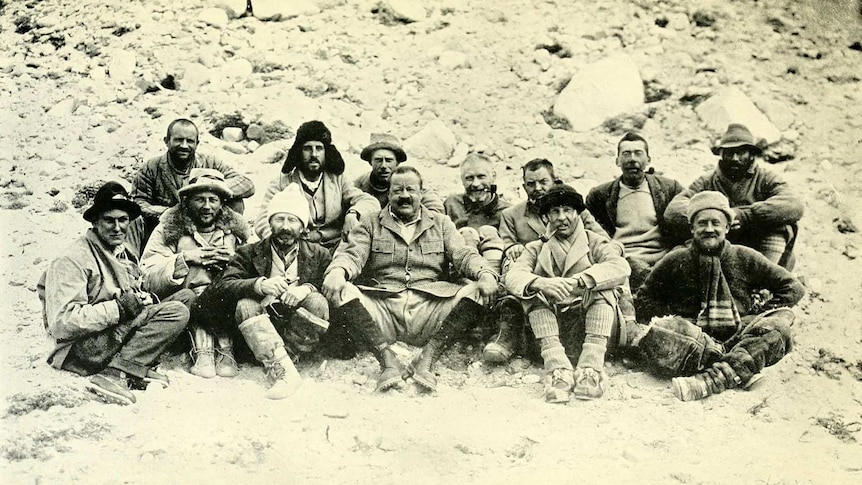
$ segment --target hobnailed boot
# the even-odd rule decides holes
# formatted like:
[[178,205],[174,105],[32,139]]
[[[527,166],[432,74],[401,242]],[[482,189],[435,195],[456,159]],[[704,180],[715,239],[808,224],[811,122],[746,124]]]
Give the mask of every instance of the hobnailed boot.
[[216,376],[216,372],[214,356],[214,337],[201,327],[194,327],[190,331],[191,335],[192,347],[190,354],[194,364],[190,367],[190,373],[203,378],[212,378]]
[[242,322],[238,327],[257,360],[264,365],[267,378],[272,385],[266,393],[266,397],[270,399],[284,399],[295,393],[302,384],[302,379],[284,348],[284,343],[267,315],[258,315]]
[[380,350],[375,349],[374,354],[380,364],[382,370],[378,377],[375,392],[383,392],[395,386],[402,381],[405,371],[393,350],[388,346]]
[[727,389],[734,388],[740,386],[747,388],[759,379],[752,379],[743,384],[740,378],[726,362],[717,362],[704,371],[689,377],[677,377],[672,379],[674,395],[682,401],[690,401],[703,399],[711,395],[720,393]]
[[412,361],[408,370],[417,384],[421,387],[430,392],[436,391],[437,380],[434,371],[434,365],[439,359],[445,349],[443,343],[439,340],[432,338],[423,348],[419,356]]
[[222,377],[231,378],[237,376],[239,372],[238,365],[232,352],[232,339],[227,336],[220,336],[216,338],[215,357],[215,371],[218,376]]
[[495,337],[489,342],[485,346],[483,350],[483,361],[488,363],[499,364],[507,362],[513,354],[515,326],[520,316],[517,312],[521,309],[511,308],[509,304],[503,303],[500,306],[499,330]]

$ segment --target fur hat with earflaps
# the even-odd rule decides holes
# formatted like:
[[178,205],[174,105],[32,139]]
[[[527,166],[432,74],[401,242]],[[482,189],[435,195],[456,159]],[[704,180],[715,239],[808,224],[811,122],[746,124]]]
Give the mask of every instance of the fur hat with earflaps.
[[324,145],[325,153],[325,158],[322,165],[323,171],[339,175],[343,174],[345,167],[345,163],[340,153],[332,143],[332,137],[330,131],[323,122],[315,120],[304,123],[298,128],[294,142],[288,152],[281,171],[283,173],[288,173],[298,166],[302,159],[302,148],[305,143],[311,141],[316,141],[320,142]]

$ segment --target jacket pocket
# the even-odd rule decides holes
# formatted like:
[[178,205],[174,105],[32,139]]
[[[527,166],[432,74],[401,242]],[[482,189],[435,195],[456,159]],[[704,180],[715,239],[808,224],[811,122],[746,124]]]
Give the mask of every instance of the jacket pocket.
[[431,240],[420,242],[421,251],[423,255],[427,254],[444,253],[444,245],[442,240]]
[[372,241],[370,261],[374,265],[387,265],[392,263],[394,259],[395,246],[395,242],[390,240],[375,240]]

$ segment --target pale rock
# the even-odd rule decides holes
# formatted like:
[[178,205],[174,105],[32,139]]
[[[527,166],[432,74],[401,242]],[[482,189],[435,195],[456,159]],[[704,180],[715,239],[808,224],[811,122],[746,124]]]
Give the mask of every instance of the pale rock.
[[51,28],[57,26],[61,22],[61,18],[57,15],[52,14],[50,15],[42,16],[38,17],[35,21],[36,26],[40,28]]
[[248,151],[253,152],[255,152],[260,146],[260,144],[256,141],[252,140],[247,143],[247,147]]
[[532,374],[527,374],[522,377],[521,381],[526,384],[535,384],[540,382],[541,381],[541,377],[539,375],[530,373]]
[[210,82],[213,76],[212,71],[205,66],[199,63],[190,63],[186,69],[182,78],[178,84],[181,89],[189,91],[190,90],[194,90]]
[[689,28],[690,21],[688,16],[684,13],[678,12],[673,12],[675,13],[670,13],[666,16],[668,21],[667,27],[679,31],[685,30]]
[[198,14],[198,19],[211,26],[219,27],[223,27],[227,25],[229,21],[228,14],[225,9],[213,7],[205,8]]
[[718,135],[724,133],[730,123],[740,123],[746,126],[752,133],[756,140],[763,139],[769,144],[775,143],[781,139],[781,132],[754,104],[738,87],[728,87],[714,94],[698,106],[695,111],[708,128]]
[[229,61],[222,66],[219,70],[220,75],[219,84],[225,82],[230,83],[241,82],[249,78],[253,72],[253,65],[247,59],[241,58],[237,58]]
[[313,15],[319,13],[320,9],[317,4],[309,0],[255,0],[253,3],[253,9],[254,17],[262,21],[277,20],[284,20],[303,15]]
[[263,137],[264,133],[264,128],[260,124],[254,123],[248,126],[246,130],[246,137],[251,140],[259,140]]
[[446,160],[446,165],[450,167],[459,167],[463,162],[466,158],[469,152],[469,144],[462,142],[457,145],[455,149],[452,157],[447,161]]
[[526,139],[520,138],[515,138],[512,142],[513,145],[520,148],[524,150],[528,150],[534,146],[532,142]]
[[409,138],[404,143],[404,147],[406,151],[412,157],[424,160],[433,161],[447,160],[452,156],[456,141],[455,135],[452,132],[444,123],[438,120],[434,120],[429,123],[420,131]]
[[225,127],[222,132],[222,140],[229,142],[238,142],[242,141],[243,137],[243,132],[242,128],[236,127]]
[[428,13],[424,7],[415,0],[386,0],[380,5],[392,14],[395,19],[407,22],[416,22],[426,19]]
[[72,115],[77,107],[77,103],[76,99],[72,97],[68,97],[53,106],[47,113],[50,117],[63,117]]
[[235,19],[241,16],[246,12],[246,8],[247,4],[246,0],[220,0],[215,3],[216,7],[223,9],[230,19]]
[[248,153],[248,151],[246,147],[240,143],[234,142],[223,141],[220,146],[224,150],[234,154],[241,155]]
[[447,50],[442,52],[438,58],[438,63],[444,68],[452,70],[459,68],[465,68],[469,67],[468,59],[466,54],[458,51]]
[[254,151],[254,155],[252,156],[252,160],[258,163],[265,164],[280,164],[286,159],[287,150],[278,143],[267,143],[262,145],[261,145]]
[[827,160],[824,160],[819,164],[820,170],[827,172],[832,170],[833,166],[831,162]]
[[574,132],[585,132],[599,126],[607,119],[636,109],[642,106],[644,102],[643,82],[634,61],[627,54],[617,54],[583,67],[578,73],[574,75],[557,99],[553,107],[553,114],[568,121]]
[[10,57],[0,57],[0,72],[8,74],[11,73],[14,66],[14,59]]
[[122,82],[132,81],[136,64],[136,54],[130,51],[119,49],[115,49],[109,54],[108,71],[111,78]]

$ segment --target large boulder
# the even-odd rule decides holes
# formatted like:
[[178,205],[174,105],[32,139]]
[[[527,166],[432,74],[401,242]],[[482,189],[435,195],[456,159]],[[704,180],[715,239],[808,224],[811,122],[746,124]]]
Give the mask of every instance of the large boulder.
[[409,138],[404,143],[404,148],[410,158],[415,158],[427,161],[436,161],[444,164],[452,156],[456,143],[456,137],[452,132],[444,123],[439,120],[434,120],[429,123],[420,131]]
[[212,7],[210,8],[205,8],[198,14],[198,19],[211,26],[222,27],[226,26],[229,21],[228,14],[224,9]]
[[717,92],[696,107],[696,111],[701,120],[705,123],[710,130],[717,134],[722,134],[730,123],[740,123],[746,126],[752,133],[755,139],[764,139],[769,145],[778,142],[781,138],[781,134],[777,127],[766,117],[742,91],[735,87],[728,87]]
[[315,2],[308,0],[254,0],[252,5],[254,17],[262,21],[275,20],[284,20],[296,17],[302,15],[310,15],[319,13],[320,9]]
[[109,53],[108,72],[111,78],[123,82],[132,81],[136,64],[136,55],[134,52],[120,49],[114,49]]
[[644,103],[643,83],[637,67],[633,60],[627,54],[617,54],[583,67],[578,73],[574,75],[558,97],[553,107],[553,114],[567,121],[573,131],[584,132],[600,126],[607,119],[637,109]]

